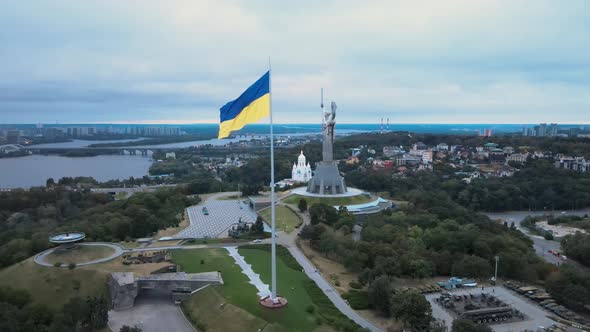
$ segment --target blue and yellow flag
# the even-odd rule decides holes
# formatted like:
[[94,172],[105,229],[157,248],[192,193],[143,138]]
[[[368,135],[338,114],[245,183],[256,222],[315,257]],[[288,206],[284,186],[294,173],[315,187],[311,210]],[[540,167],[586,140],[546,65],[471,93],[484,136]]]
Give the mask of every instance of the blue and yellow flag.
[[269,78],[270,72],[266,72],[263,76],[252,85],[241,95],[235,100],[229,102],[220,109],[220,124],[218,136],[219,139],[228,137],[232,131],[238,130],[242,128],[247,124],[258,122],[261,119],[270,115],[270,83]]

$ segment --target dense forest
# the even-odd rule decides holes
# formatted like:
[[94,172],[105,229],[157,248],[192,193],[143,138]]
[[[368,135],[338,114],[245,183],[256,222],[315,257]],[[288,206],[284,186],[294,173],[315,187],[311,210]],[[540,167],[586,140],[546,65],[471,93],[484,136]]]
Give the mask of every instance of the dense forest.
[[33,254],[49,247],[48,236],[52,233],[75,230],[86,232],[88,240],[103,241],[117,241],[146,236],[160,229],[179,224],[184,207],[194,204],[186,196],[185,187],[161,189],[153,193],[139,193],[126,200],[115,201],[108,194],[98,194],[85,190],[75,191],[66,189],[62,186],[32,188],[30,191],[0,192],[0,268],[28,258]]
[[[492,276],[492,264],[496,255],[502,256],[501,276],[505,277],[530,281],[545,279],[551,270],[532,250],[531,241],[519,231],[509,225],[500,225],[491,221],[485,216],[474,213],[458,205],[443,195],[432,193],[424,193],[411,197],[409,206],[397,212],[372,217],[363,226],[361,241],[354,242],[346,235],[354,222],[345,211],[322,213],[316,223],[303,228],[300,235],[306,239],[310,239],[311,246],[328,257],[342,263],[351,271],[360,272],[361,282],[368,283],[383,275],[390,277],[424,278],[439,275],[459,275],[468,277],[487,278]],[[343,232],[330,232],[322,224],[330,225]],[[318,209],[316,205],[309,210]]]
[[76,331],[92,331],[102,329],[107,326],[109,305],[108,301],[103,297],[98,298],[94,297],[89,297],[85,299],[76,296],[72,298],[59,310],[54,310],[46,305],[34,304],[31,295],[28,291],[21,289],[14,289],[3,286],[0,290],[0,331],[7,332],[38,332],[42,331],[53,332]]

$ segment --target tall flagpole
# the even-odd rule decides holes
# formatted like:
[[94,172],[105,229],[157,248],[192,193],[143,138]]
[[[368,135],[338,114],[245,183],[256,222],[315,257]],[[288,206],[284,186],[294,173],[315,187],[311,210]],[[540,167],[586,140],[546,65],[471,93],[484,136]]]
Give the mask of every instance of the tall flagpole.
[[272,228],[271,235],[272,239],[271,256],[271,270],[272,268],[271,276],[271,298],[272,300],[276,299],[277,295],[276,290],[276,247],[275,224],[275,190],[274,167],[274,148],[273,125],[272,102],[272,83],[271,62],[269,56],[269,97],[270,119],[270,147],[271,169],[271,212]]

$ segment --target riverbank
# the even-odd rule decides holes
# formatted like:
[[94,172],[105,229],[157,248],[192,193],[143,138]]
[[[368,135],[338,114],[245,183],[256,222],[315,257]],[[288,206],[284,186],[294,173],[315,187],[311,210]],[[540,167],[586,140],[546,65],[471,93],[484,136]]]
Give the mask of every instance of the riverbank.
[[123,180],[131,177],[140,178],[148,174],[152,161],[150,157],[138,155],[133,156],[125,155],[103,155],[92,157],[81,157],[73,158],[51,155],[30,155],[22,157],[0,159],[0,189],[13,188],[29,188],[35,186],[41,186],[46,184],[47,179],[52,178],[57,180],[63,177],[91,177],[100,182],[104,182],[115,179]]

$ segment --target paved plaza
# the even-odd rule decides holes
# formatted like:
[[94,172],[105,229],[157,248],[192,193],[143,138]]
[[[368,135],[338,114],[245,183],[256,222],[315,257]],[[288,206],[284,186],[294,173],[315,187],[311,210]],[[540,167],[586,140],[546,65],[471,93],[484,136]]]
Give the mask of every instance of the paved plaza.
[[[222,200],[208,199],[205,203],[187,208],[190,223],[188,227],[171,237],[177,239],[194,239],[228,237],[227,231],[231,227],[237,224],[240,217],[243,222],[254,223],[256,219],[256,213],[246,204],[238,200]],[[208,215],[203,212],[203,206],[207,209]]]
[[[501,286],[486,287],[484,293],[492,294],[523,314],[527,317],[524,321],[516,321],[489,325],[496,332],[520,332],[527,329],[535,331],[540,326],[548,327],[556,323],[546,316],[551,314],[535,303],[526,298],[520,296]],[[431,303],[433,316],[437,319],[444,321],[447,327],[451,326],[453,319],[449,311],[445,309],[434,300],[439,297],[440,293],[426,294],[427,300]],[[471,289],[463,289],[452,291],[449,293],[460,295],[481,293],[481,288],[473,288]]]
[[123,325],[133,326],[135,325],[141,328],[145,332],[160,332],[164,331],[185,332],[195,332],[195,330],[184,316],[179,306],[173,304],[169,294],[163,294],[153,290],[146,290],[137,299],[133,308],[121,311],[108,311],[109,319],[108,324],[112,331],[119,331]]

